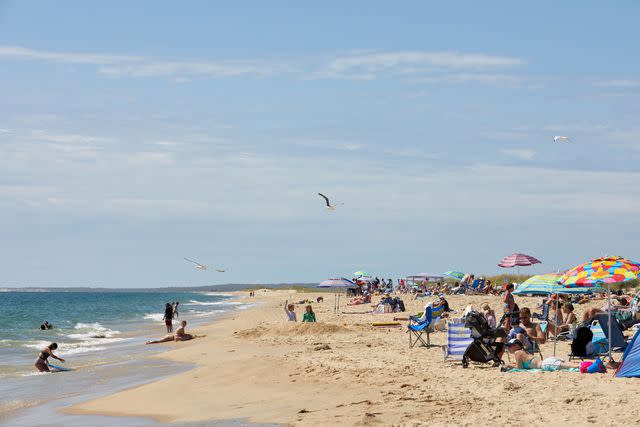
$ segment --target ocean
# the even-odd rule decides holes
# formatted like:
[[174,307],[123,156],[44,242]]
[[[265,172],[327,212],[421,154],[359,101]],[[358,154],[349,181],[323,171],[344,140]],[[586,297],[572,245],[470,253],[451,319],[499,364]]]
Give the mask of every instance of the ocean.
[[[247,309],[251,304],[240,301],[230,301],[230,295],[212,292],[144,291],[64,292],[63,291],[0,291],[0,425],[4,420],[24,425],[37,424],[37,420],[50,422],[57,417],[56,410],[61,407],[184,371],[191,367],[146,357],[163,350],[164,345],[143,345],[147,340],[161,338],[167,333],[162,319],[165,303],[179,301],[179,319],[188,321],[187,332],[193,326],[214,320],[216,316],[229,311]],[[59,347],[55,354],[66,359],[64,364],[52,359],[51,363],[75,369],[74,371],[49,374],[39,374],[33,365],[40,349],[52,342],[57,342]],[[43,332],[39,327],[46,319],[54,328]],[[74,425],[73,416],[66,416],[61,425]],[[77,425],[92,424],[86,417],[79,417]]]

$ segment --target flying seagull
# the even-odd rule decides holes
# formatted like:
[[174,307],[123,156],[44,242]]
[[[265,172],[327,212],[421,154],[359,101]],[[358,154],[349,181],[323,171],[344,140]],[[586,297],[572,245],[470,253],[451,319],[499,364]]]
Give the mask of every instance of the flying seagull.
[[195,268],[199,270],[203,271],[207,270],[207,266],[199,263],[195,261],[189,259],[185,257],[184,260],[193,264],[194,264]]
[[329,200],[327,196],[323,195],[322,193],[318,193],[318,195],[322,197],[325,201],[327,210],[335,210],[336,206],[335,205],[331,205]]
[[216,271],[221,273],[225,272],[225,269],[216,269]]
[[553,142],[564,141],[570,141],[569,137],[565,136],[554,136],[553,140],[555,141]]

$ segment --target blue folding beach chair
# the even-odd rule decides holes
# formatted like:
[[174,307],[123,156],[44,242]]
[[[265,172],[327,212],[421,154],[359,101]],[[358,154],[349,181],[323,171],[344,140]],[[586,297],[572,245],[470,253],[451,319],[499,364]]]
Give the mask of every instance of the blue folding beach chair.
[[469,287],[469,291],[476,292],[476,293],[481,291],[485,284],[485,279],[475,279],[471,286]]
[[462,361],[465,352],[470,344],[474,342],[471,336],[471,330],[465,327],[465,322],[461,319],[451,319],[447,327],[447,344],[444,348],[444,360],[445,362],[449,360]]
[[[437,317],[434,317],[434,312],[430,304],[425,308],[425,312],[421,318],[417,318],[416,316],[410,316],[407,331],[409,334],[409,338],[410,348],[413,348],[419,341],[423,347],[430,347],[430,326]],[[427,341],[425,342],[421,335],[426,334]],[[439,309],[438,317],[442,313]]]
[[615,317],[610,318],[612,322],[611,327],[611,337],[608,336],[609,332],[609,325],[608,321],[609,319],[607,314],[598,314],[595,319],[591,327],[594,336],[592,342],[596,344],[596,348],[603,349],[606,353],[610,342],[612,351],[624,351],[627,345],[626,341],[619,325]]

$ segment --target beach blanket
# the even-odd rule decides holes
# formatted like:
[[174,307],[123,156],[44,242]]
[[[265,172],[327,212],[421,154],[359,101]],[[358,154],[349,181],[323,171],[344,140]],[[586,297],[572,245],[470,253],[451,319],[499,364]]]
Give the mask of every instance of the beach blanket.
[[563,369],[555,371],[546,371],[542,369],[523,369],[516,368],[505,371],[507,372],[580,372],[580,368],[573,368]]

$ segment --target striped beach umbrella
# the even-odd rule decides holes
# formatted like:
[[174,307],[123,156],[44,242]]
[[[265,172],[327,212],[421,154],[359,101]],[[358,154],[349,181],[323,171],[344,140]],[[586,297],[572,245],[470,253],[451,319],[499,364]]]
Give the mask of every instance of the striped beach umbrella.
[[464,273],[457,271],[448,271],[442,274],[445,276],[459,280],[463,280],[462,279],[465,275]]
[[541,261],[532,256],[520,253],[514,253],[503,258],[498,265],[503,268],[512,268],[518,266],[529,266],[535,264],[541,263]]
[[326,288],[338,288],[355,287],[356,284],[349,280],[345,278],[330,278],[320,283],[317,287]]
[[601,287],[587,288],[582,287],[580,288],[567,288],[557,282],[563,276],[560,274],[552,274],[543,274],[533,276],[519,285],[513,293],[516,295],[523,295],[527,294],[536,295],[567,294],[583,294],[593,292],[604,291]]

